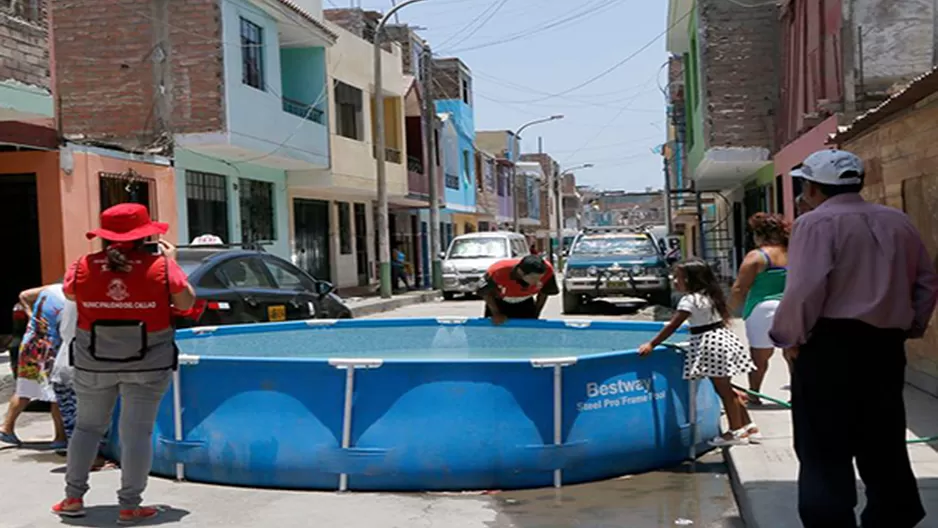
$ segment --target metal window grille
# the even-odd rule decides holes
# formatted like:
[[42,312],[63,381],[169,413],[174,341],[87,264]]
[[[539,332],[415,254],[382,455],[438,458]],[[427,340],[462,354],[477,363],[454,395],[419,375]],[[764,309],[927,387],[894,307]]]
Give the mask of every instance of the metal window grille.
[[205,234],[212,234],[217,236],[229,243],[228,199],[226,177],[222,175],[186,170],[186,201],[189,236],[193,238]]
[[275,224],[276,218],[274,212],[274,188],[273,183],[241,178],[239,182],[240,207],[242,234],[242,241],[246,243],[274,241],[276,237]]
[[123,173],[99,172],[99,189],[100,209],[103,211],[115,205],[123,203],[136,203],[146,206],[150,212],[151,218],[155,218],[156,206],[156,196],[155,181],[142,176],[131,169]]
[[241,17],[240,22],[240,31],[242,51],[242,77],[243,83],[261,90],[265,90],[263,53],[264,49],[264,41],[263,28],[256,24]]

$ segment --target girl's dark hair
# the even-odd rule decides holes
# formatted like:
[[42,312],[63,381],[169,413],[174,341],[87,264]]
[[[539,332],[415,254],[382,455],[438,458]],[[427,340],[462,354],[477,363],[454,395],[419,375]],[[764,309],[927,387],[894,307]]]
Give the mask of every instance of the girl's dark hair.
[[[129,271],[129,259],[127,255],[128,250],[126,246],[122,246],[105,240],[105,252],[108,260],[107,264],[109,271],[124,272]],[[132,242],[131,251],[140,250],[145,242],[144,238]]]
[[709,265],[701,259],[693,258],[678,263],[675,267],[676,271],[680,273],[688,293],[698,293],[709,297],[713,305],[714,311],[720,315],[725,323],[729,322],[731,316],[723,289]]
[[791,231],[791,224],[782,215],[759,212],[751,216],[748,221],[749,227],[753,236],[761,238],[767,244],[787,247],[790,239]]

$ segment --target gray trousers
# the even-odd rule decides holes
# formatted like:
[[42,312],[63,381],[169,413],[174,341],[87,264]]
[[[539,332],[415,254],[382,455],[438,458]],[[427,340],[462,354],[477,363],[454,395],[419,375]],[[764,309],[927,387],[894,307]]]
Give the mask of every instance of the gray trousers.
[[99,373],[74,370],[74,389],[77,395],[78,405],[77,421],[73,435],[68,446],[66,481],[66,498],[82,498],[89,489],[89,475],[92,464],[98,453],[99,443],[110,424],[117,397],[121,397],[121,408],[118,432],[121,449],[121,488],[118,492],[119,505],[124,508],[134,508],[141,504],[152,462],[152,432],[160,403],[170,383],[172,373],[168,370],[149,372]]

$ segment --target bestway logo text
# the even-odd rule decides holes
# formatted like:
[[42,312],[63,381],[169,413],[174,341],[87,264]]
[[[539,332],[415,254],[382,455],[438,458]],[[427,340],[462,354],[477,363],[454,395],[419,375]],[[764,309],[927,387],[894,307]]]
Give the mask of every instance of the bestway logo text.
[[593,382],[587,383],[586,387],[587,397],[591,398],[599,396],[608,396],[641,391],[650,392],[652,388],[652,378],[644,378],[629,381],[621,380],[614,382],[601,384]]

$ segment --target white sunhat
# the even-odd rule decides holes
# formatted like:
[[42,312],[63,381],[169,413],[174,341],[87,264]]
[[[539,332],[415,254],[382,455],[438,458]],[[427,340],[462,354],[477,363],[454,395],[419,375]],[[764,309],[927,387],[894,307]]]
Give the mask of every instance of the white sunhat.
[[[820,184],[840,186],[845,185],[855,185],[862,184],[864,171],[862,159],[847,151],[828,149],[824,149],[816,152],[808,156],[801,165],[794,168],[790,173],[791,177],[803,179]],[[856,175],[843,177],[847,173],[853,173]]]

